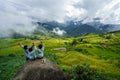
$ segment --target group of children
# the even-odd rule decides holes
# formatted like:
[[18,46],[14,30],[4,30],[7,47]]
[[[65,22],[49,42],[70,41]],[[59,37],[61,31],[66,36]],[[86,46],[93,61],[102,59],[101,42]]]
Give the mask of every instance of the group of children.
[[[30,60],[41,59],[44,57],[44,44],[41,42],[38,46],[38,47],[35,46],[35,42],[34,44],[33,42],[31,47],[26,46],[28,45],[24,45],[21,43],[19,43],[20,47],[22,47],[24,50],[26,54],[26,60]],[[35,55],[35,53],[37,50],[37,55]]]

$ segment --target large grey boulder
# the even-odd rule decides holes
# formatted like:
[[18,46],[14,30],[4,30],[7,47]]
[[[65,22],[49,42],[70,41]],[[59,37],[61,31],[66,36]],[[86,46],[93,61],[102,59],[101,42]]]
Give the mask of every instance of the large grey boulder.
[[66,80],[66,78],[62,70],[61,71],[57,65],[52,63],[50,60],[46,59],[45,60],[44,64],[41,59],[36,59],[38,60],[32,61],[28,60],[21,69],[16,75],[14,79],[15,80]]

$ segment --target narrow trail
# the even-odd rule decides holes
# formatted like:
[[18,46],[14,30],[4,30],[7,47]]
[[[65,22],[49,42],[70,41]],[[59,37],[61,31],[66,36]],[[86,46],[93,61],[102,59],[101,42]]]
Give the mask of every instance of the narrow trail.
[[66,76],[64,75],[63,71],[59,69],[57,65],[52,63],[50,60],[46,59],[43,60],[45,60],[44,64],[41,59],[36,59],[38,60],[32,61],[28,60],[21,69],[16,75],[14,79],[15,80],[66,80]]

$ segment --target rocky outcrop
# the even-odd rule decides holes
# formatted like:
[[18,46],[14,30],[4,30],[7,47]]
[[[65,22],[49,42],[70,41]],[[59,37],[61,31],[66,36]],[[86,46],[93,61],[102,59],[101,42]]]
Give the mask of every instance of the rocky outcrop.
[[15,80],[66,80],[66,78],[62,70],[59,69],[57,65],[52,63],[52,62],[46,59],[43,60],[45,60],[44,64],[41,59],[36,59],[38,60],[32,61],[28,60],[18,73],[16,75],[14,79]]

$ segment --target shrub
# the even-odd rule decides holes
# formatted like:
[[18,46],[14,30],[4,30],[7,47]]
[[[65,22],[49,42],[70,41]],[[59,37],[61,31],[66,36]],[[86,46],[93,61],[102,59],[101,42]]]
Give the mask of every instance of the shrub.
[[73,70],[71,72],[70,70],[69,77],[68,76],[69,80],[71,78],[73,80],[110,80],[108,78],[94,69],[90,68],[90,65],[89,64],[85,64],[81,66],[79,65],[75,66]]
[[103,33],[98,35],[101,37],[104,37],[104,34]]
[[117,67],[120,68],[120,59],[118,59],[118,62],[116,64]]
[[71,43],[69,42],[64,42],[65,45],[71,45]]
[[83,40],[83,38],[81,38],[80,37],[79,42],[82,42]]
[[71,44],[74,45],[76,45],[77,44],[77,40],[75,39],[74,39]]
[[105,56],[100,56],[101,59],[107,60],[109,57]]
[[105,38],[107,39],[111,39],[113,37],[110,35],[106,35]]
[[3,58],[5,56],[0,55],[0,58]]
[[9,54],[8,56],[11,57],[15,57],[17,55],[13,54]]
[[87,54],[88,54],[88,51],[85,49],[80,48],[76,48],[75,50],[82,53]]
[[84,43],[88,43],[90,42],[83,40],[85,41],[81,41]]

